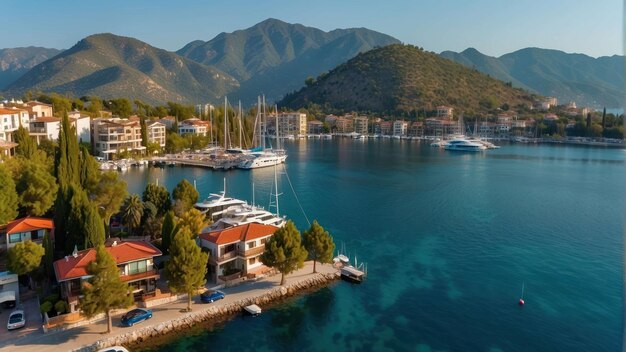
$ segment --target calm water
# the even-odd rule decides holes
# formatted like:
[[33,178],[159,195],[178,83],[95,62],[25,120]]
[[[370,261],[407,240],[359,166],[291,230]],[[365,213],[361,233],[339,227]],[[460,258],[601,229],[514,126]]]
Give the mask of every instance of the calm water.
[[[305,211],[329,230],[337,243],[344,243],[349,253],[369,263],[369,278],[360,287],[341,283],[289,301],[255,319],[236,318],[209,331],[177,340],[160,347],[158,351],[271,351],[384,350],[437,351],[618,351],[621,347],[624,204],[625,192],[625,151],[619,150],[550,146],[507,145],[483,154],[464,154],[432,149],[425,143],[394,141],[315,140],[293,142],[288,148],[287,172]],[[140,193],[147,181],[158,179],[170,189],[183,178],[195,180],[202,197],[222,189],[223,177],[227,177],[228,195],[250,199],[254,182],[256,203],[268,204],[274,169],[246,171],[214,172],[199,168],[180,168],[135,170],[126,173],[130,191]],[[282,174],[279,188],[285,193],[280,200],[281,209],[303,229],[307,225],[285,178]],[[526,306],[521,308],[516,305],[524,281]]]

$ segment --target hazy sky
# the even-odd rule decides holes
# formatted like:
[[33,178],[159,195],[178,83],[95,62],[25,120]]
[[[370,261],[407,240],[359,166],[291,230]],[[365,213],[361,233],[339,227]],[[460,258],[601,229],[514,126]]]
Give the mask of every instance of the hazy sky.
[[497,56],[526,47],[548,48],[597,56],[623,54],[622,35],[623,6],[621,0],[365,0],[230,0],[226,1],[172,0],[4,0],[0,2],[2,17],[0,47],[39,46],[67,49],[89,34],[107,32],[136,38],[158,47],[174,51],[193,40],[209,40],[221,32],[247,28],[269,17],[292,23],[299,23],[328,31],[336,28],[365,27],[391,35],[406,43],[417,45],[436,52],[447,50],[461,51],[471,46],[488,55]]

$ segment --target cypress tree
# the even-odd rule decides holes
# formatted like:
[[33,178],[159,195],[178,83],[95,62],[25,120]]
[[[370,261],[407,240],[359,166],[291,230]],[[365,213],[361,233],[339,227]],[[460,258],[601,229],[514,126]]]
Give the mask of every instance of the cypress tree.
[[15,134],[15,140],[18,145],[16,149],[16,155],[21,156],[27,159],[31,159],[37,150],[37,144],[35,140],[29,136],[29,132],[25,128],[20,125],[17,130]]
[[85,212],[84,229],[85,233],[84,242],[84,247],[87,248],[96,247],[104,244],[105,238],[105,233],[104,224],[94,204],[88,202]]
[[177,227],[175,217],[173,211],[168,211],[165,216],[163,221],[162,230],[162,243],[161,247],[164,254],[168,254],[172,239],[175,235]]

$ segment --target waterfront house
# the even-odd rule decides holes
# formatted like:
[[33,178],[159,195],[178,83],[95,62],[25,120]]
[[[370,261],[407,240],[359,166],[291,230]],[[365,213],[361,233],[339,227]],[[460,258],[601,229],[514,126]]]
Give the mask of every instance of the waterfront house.
[[395,120],[393,124],[393,135],[396,136],[406,136],[407,134],[408,124],[406,121],[402,120]]
[[17,243],[29,240],[42,245],[45,234],[49,234],[53,240],[54,238],[54,222],[52,219],[27,216],[23,218],[17,219],[1,226],[0,227],[0,250],[7,250],[15,246]]
[[381,121],[379,125],[380,127],[380,133],[384,135],[391,135],[392,129],[392,123],[389,121]]
[[305,113],[293,112],[289,112],[287,113],[281,113],[278,115],[279,131],[281,136],[292,135],[296,136],[301,135],[306,135],[307,131],[307,118]]
[[189,134],[206,137],[209,130],[209,122],[201,120],[197,118],[191,118],[181,122],[178,126],[178,134],[183,135]]
[[238,277],[241,276],[260,274],[268,269],[260,261],[259,257],[264,251],[266,242],[274,233],[278,227],[256,223],[250,223],[242,225],[236,226],[221,230],[200,234],[198,241],[202,248],[209,251],[209,264],[208,271],[211,279],[218,282],[223,281],[233,274]]
[[419,121],[415,121],[411,123],[407,134],[413,137],[423,136],[424,134],[424,124]]
[[[161,251],[148,242],[131,240],[123,241],[109,239],[105,245],[105,249],[113,256],[119,269],[121,280],[128,283],[135,301],[142,301],[155,295],[157,290],[156,281],[160,276],[158,270],[154,264],[154,258],[162,255]],[[71,312],[76,312],[82,286],[90,277],[87,272],[87,267],[96,257],[96,249],[92,248],[86,250],[76,251],[71,255],[53,262],[55,275],[61,289],[61,297],[68,302]]]
[[307,126],[307,130],[308,134],[321,134],[323,131],[323,122],[316,120],[312,120],[314,121],[308,121]]
[[368,117],[366,116],[356,116],[353,118],[354,132],[361,134],[366,135],[368,134]]
[[338,117],[335,122],[335,129],[337,133],[345,134],[354,132],[354,121],[352,117],[348,118],[344,117]]
[[166,143],[166,126],[162,123],[158,121],[147,121],[146,124],[148,143],[156,143],[162,148],[164,148]]
[[96,118],[91,121],[92,141],[94,155],[110,160],[118,153],[123,151],[136,152],[142,153],[146,148],[142,146],[141,127],[139,121],[129,121],[128,119],[112,118]]

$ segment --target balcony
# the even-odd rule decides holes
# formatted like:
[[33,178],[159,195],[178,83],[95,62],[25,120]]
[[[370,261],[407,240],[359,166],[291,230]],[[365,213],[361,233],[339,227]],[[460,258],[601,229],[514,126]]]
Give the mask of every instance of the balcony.
[[262,245],[244,251],[238,250],[238,255],[244,257],[248,257],[260,254],[264,252],[265,247],[266,246]]
[[216,258],[211,257],[210,259],[213,259],[214,262],[219,263],[236,257],[238,253],[238,251],[232,250],[234,251],[227,252],[220,256],[219,256]]
[[126,282],[138,281],[139,280],[148,278],[159,277],[159,273],[158,270],[154,269],[153,270],[149,270],[145,272],[138,273],[130,275],[124,275],[120,276],[121,280],[121,281]]
[[45,127],[30,127],[29,130],[30,133],[33,134],[37,133],[40,134],[46,134],[47,132]]

